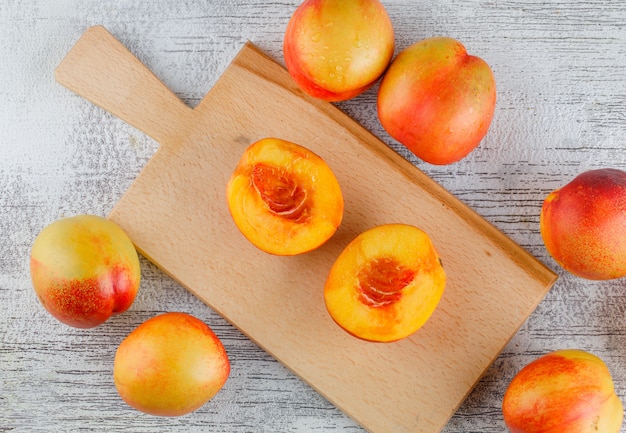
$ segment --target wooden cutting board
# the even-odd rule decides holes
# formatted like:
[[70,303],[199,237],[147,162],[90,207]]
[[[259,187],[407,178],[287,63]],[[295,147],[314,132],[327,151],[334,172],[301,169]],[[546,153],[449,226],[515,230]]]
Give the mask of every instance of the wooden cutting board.
[[[248,42],[199,105],[192,110],[176,97],[104,28],[99,26],[88,29],[55,71],[58,82],[154,138],[161,146],[108,216],[127,231],[140,253],[226,318],[242,332],[372,433],[439,432],[480,378],[555,282],[556,275],[465,205],[334,106],[308,97],[295,86],[286,70]],[[361,232],[376,225],[397,222],[413,224],[429,232],[441,255],[449,280],[441,303],[425,326],[409,338],[390,344],[370,343],[353,338],[337,327],[325,310],[322,288],[331,265],[346,244]],[[238,232],[228,212],[225,196],[226,183],[246,146],[264,137],[278,137],[306,146],[326,160],[337,176],[344,193],[346,215],[335,236],[317,251],[294,257],[274,257],[255,248]]]

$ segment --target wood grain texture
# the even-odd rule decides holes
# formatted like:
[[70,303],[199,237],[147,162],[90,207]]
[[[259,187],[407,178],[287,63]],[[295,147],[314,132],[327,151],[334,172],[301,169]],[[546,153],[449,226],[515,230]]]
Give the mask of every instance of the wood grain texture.
[[[281,62],[282,32],[298,2],[216,0],[211,2],[45,1],[20,2],[9,0],[0,4],[0,52],[7,61],[0,68],[0,337],[0,431],[191,432],[363,432],[359,426],[192,295],[144,259],[141,293],[130,311],[89,332],[65,328],[47,315],[39,305],[30,286],[27,256],[34,237],[44,225],[61,216],[84,212],[107,215],[159,146],[152,139],[54,83],[53,70],[88,26],[103,23],[181,99],[192,108],[203,98],[247,39]],[[546,351],[575,346],[600,354],[614,374],[618,395],[626,397],[625,281],[587,282],[563,273],[547,255],[538,232],[538,212],[545,194],[585,169],[607,166],[625,169],[626,71],[626,5],[622,2],[596,1],[519,1],[447,0],[436,2],[384,0],[396,29],[398,50],[421,38],[443,34],[456,37],[493,67],[498,83],[498,105],[491,130],[479,148],[463,161],[447,168],[422,164],[386,135],[375,118],[375,90],[338,106],[562,276],[444,428],[445,433],[505,431],[500,411],[501,397],[508,382],[523,365]],[[110,377],[115,345],[138,324],[161,311],[187,310],[210,324],[224,341],[233,362],[233,375],[216,399],[192,415],[174,420],[144,416],[126,407],[117,395]]]

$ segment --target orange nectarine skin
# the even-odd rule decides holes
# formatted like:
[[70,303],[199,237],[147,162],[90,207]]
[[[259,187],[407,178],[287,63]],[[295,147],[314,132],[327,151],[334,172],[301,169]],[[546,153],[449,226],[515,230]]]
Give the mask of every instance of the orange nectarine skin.
[[364,340],[383,342],[395,341],[404,338],[418,330],[429,319],[439,302],[444,290],[446,278],[439,256],[427,234],[418,228],[404,224],[386,224],[363,232],[348,245],[333,264],[324,288],[325,303],[330,316],[344,329],[351,334]]
[[394,47],[394,32],[392,24],[383,5],[377,0],[306,0],[296,9],[287,26],[284,38],[284,57],[287,68],[296,83],[305,91],[314,97],[328,101],[340,101],[354,97],[371,87],[386,69],[393,55]]
[[47,311],[60,321],[71,326],[81,328],[89,328],[97,326],[104,322],[112,315],[126,311],[134,301],[140,285],[140,266],[137,253],[132,243],[123,230],[113,222],[104,218],[92,215],[81,215],[58,220],[44,228],[37,237],[31,250],[30,265],[31,277],[34,289],[40,301]]
[[291,255],[300,254],[317,248],[325,242],[335,233],[343,218],[343,198],[339,184],[332,171],[322,158],[304,147],[287,141],[274,138],[266,138],[256,142],[247,148],[232,175],[227,187],[227,199],[229,210],[237,227],[250,242],[263,251],[278,255]]
[[139,326],[124,339],[117,350],[114,363],[114,382],[122,399],[132,407],[149,414],[161,416],[179,416],[195,411],[215,396],[225,383],[230,373],[230,364],[224,347],[219,339],[204,322],[186,313],[170,312],[151,318]]
[[607,367],[602,360],[592,354],[579,350],[562,350],[550,353],[539,358],[524,367],[514,378],[507,389],[502,404],[502,409],[505,422],[511,433],[619,433],[623,420],[623,408],[620,400],[615,393],[613,381]]
[[614,169],[600,169],[583,172],[566,185],[550,193],[543,202],[540,218],[540,229],[546,248],[559,265],[573,274],[586,279],[603,280],[618,278],[626,276],[626,172]]
[[428,163],[441,165],[453,163],[468,155],[486,135],[494,114],[496,101],[496,85],[494,76],[488,64],[478,57],[469,55],[461,43],[451,38],[437,37],[417,42],[404,50],[392,61],[380,84],[377,106],[379,118],[386,131],[420,158]]

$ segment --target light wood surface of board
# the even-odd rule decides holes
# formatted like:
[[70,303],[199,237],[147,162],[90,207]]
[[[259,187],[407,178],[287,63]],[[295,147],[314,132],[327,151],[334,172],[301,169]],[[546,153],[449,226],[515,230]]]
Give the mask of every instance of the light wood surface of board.
[[[89,29],[56,70],[57,81],[160,141],[161,147],[109,215],[127,231],[140,252],[232,323],[337,406],[373,433],[439,432],[554,282],[556,275],[454,197],[332,105],[310,99],[295,88],[285,70],[250,44],[246,44],[204,99],[193,110],[187,109],[102,26]],[[414,224],[430,234],[442,257],[449,281],[443,299],[432,318],[421,330],[403,341],[387,344],[369,343],[353,338],[337,327],[325,311],[321,289],[331,265],[348,242],[361,232],[376,225],[397,222]],[[232,222],[225,201],[225,186],[245,147],[263,137],[277,137],[304,145],[325,159],[335,173],[345,196],[345,215],[338,233],[317,251],[294,257],[277,257],[261,252],[246,241]]]

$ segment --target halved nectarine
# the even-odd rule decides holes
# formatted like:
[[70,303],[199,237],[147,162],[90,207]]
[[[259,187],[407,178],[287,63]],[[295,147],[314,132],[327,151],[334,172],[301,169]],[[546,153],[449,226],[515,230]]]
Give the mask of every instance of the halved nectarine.
[[337,230],[343,218],[343,196],[338,182],[333,172],[323,159],[310,150],[297,144],[276,138],[265,138],[254,143],[246,149],[229,181],[227,188],[227,199],[230,212],[237,227],[250,242],[263,251],[277,255],[295,255],[310,251],[325,243]]
[[327,310],[335,322],[352,335],[368,341],[389,342],[405,338],[421,328],[430,317],[441,299],[446,281],[446,276],[439,256],[430,238],[423,230],[408,224],[385,224],[365,231],[348,244],[332,266],[324,288],[324,297]]

